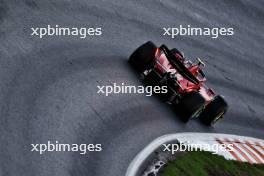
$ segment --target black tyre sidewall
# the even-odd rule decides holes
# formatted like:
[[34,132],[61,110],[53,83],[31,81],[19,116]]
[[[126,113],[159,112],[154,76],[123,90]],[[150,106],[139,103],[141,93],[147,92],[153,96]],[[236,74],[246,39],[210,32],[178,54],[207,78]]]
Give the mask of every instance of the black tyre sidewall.
[[129,58],[129,62],[137,71],[142,72],[150,67],[151,64],[155,57],[155,52],[157,48],[153,42],[149,41],[139,47],[133,52]]
[[228,108],[228,105],[222,96],[218,95],[206,106],[206,107],[202,113],[201,112],[200,119],[207,125],[213,125],[212,123],[219,114],[221,113],[225,114]]
[[183,119],[184,121],[188,121],[193,115],[195,113],[199,110],[203,110],[201,109],[204,108],[205,104],[205,100],[199,92],[195,91],[189,93],[188,94],[187,92],[176,106],[176,109],[177,107],[179,113]]

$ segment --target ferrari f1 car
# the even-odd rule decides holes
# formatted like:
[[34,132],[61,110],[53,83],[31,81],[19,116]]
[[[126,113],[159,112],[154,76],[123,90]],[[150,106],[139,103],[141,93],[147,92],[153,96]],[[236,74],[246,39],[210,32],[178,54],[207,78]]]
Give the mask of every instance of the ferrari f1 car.
[[205,75],[202,69],[205,65],[201,59],[197,58],[197,62],[193,62],[185,58],[182,52],[175,48],[171,49],[164,45],[158,47],[150,41],[148,41],[135,50],[129,58],[129,62],[143,77],[144,81],[148,84],[162,86],[167,86],[168,92],[164,95],[162,95],[163,99],[181,112],[180,116],[186,121],[192,118],[199,118],[207,125],[212,125],[220,119],[221,119],[228,109],[228,104],[221,95],[217,95],[213,90],[205,85],[206,79]]

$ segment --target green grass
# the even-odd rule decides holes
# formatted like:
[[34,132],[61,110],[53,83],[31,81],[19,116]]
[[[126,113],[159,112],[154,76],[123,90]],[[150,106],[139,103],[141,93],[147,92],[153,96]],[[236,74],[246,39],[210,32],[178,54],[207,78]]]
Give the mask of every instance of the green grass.
[[159,176],[264,176],[264,165],[244,163],[236,161],[231,160],[227,160],[223,157],[218,155],[211,154],[210,152],[205,152],[186,152],[185,154],[177,156],[176,160],[169,162],[160,172]]

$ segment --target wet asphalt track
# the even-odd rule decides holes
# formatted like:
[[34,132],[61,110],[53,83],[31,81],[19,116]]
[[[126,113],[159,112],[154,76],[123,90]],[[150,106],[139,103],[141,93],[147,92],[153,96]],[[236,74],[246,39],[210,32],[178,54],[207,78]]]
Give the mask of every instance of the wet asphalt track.
[[[76,175],[103,176],[119,176],[124,175],[128,165],[137,152],[156,137],[169,133],[196,131],[197,132],[217,132],[243,135],[264,138],[264,62],[263,33],[264,5],[262,1],[232,1],[226,0],[217,2],[207,1],[176,1],[172,0],[164,2],[156,1],[92,1],[76,0],[42,1],[26,0],[14,1],[0,0],[0,132],[1,136],[0,165],[0,175],[6,175],[45,176],[49,175],[60,176]],[[98,85],[107,85],[113,82],[141,85],[139,79],[126,62],[128,57],[135,48],[147,40],[152,40],[158,44],[164,43],[171,47],[175,46],[183,50],[187,56],[192,57],[199,56],[204,59],[207,65],[206,70],[210,85],[225,96],[230,105],[230,109],[225,119],[213,128],[204,127],[199,121],[193,120],[186,125],[178,119],[169,107],[154,97],[146,97],[142,95],[113,95],[106,97],[96,94]],[[90,26],[103,28],[103,36],[83,39],[67,37],[50,37],[41,40],[30,36],[30,28],[48,25],[75,26]],[[235,32],[234,36],[213,39],[206,37],[179,37],[172,39],[162,36],[162,27],[177,26],[181,24],[202,27],[225,26],[234,28]],[[30,143],[47,143],[48,140],[57,140],[63,143],[102,143],[104,152],[81,155],[75,153],[47,153],[41,156],[39,154],[30,152]]]

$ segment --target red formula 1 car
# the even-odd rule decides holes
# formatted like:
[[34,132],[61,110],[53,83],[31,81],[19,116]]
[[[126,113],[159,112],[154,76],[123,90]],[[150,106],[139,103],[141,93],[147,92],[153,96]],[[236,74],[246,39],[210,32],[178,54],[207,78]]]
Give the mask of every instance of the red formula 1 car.
[[162,86],[167,86],[168,92],[161,96],[170,104],[177,109],[183,119],[187,121],[192,118],[199,117],[205,124],[210,125],[221,119],[228,109],[228,105],[221,95],[216,95],[216,93],[205,85],[206,79],[205,75],[202,69],[205,65],[198,57],[196,63],[186,59],[180,51],[175,48],[170,50],[164,45],[157,47],[150,41],[142,45],[133,52],[129,59],[129,63],[143,76],[144,81],[148,84]]

